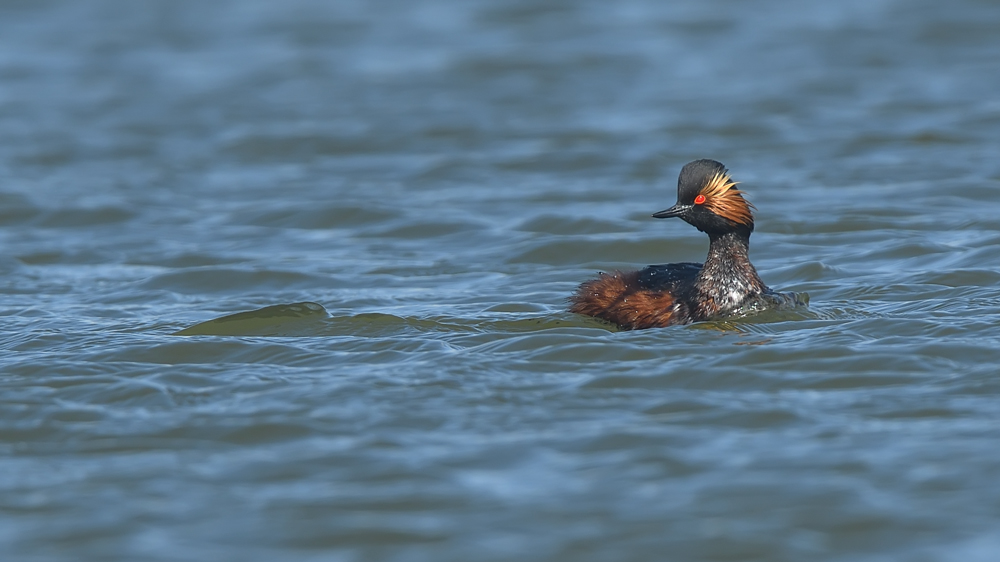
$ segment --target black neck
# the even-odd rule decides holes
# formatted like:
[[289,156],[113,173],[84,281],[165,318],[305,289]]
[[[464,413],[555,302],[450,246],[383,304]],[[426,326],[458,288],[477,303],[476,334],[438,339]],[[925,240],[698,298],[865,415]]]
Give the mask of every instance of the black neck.
[[722,232],[709,232],[708,234],[710,239],[709,258],[710,261],[714,255],[719,256],[733,256],[737,255],[748,261],[750,231],[747,229],[739,229]]
[[709,233],[710,243],[708,255],[696,281],[697,291],[722,310],[737,307],[746,298],[756,296],[768,290],[757,273],[748,256],[750,229],[740,229],[721,233]]

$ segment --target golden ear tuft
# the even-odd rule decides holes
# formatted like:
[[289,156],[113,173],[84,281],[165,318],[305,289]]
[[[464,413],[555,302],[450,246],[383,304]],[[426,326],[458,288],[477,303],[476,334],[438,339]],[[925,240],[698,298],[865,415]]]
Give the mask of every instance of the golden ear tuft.
[[704,207],[716,214],[730,221],[748,226],[753,226],[753,217],[752,210],[756,208],[742,197],[742,191],[734,189],[738,182],[733,182],[728,174],[719,172],[701,189],[700,194],[705,197]]

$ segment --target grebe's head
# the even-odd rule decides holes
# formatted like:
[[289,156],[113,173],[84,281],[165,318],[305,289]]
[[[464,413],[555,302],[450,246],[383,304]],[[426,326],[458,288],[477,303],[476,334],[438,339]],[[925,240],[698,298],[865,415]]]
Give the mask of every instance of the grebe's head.
[[678,181],[678,199],[676,204],[668,209],[652,214],[656,218],[679,217],[700,230],[709,234],[736,231],[743,229],[752,232],[754,225],[752,211],[753,205],[746,201],[730,177],[727,169],[719,162],[707,158],[687,163],[681,170]]

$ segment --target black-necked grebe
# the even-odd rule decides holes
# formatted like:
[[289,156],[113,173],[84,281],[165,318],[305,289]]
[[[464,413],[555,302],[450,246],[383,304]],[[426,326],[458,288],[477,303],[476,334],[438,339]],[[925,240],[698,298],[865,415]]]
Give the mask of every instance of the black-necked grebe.
[[754,227],[752,206],[735,187],[726,168],[717,161],[702,158],[684,166],[679,175],[677,203],[668,209],[652,214],[656,218],[679,217],[708,235],[710,240],[709,252],[704,264],[682,263],[649,266],[639,271],[603,273],[597,278],[583,283],[571,298],[571,312],[597,317],[629,330],[675,325],[747,314],[769,308],[797,306],[806,303],[805,297],[790,293],[775,293],[763,283],[748,257],[749,239]]

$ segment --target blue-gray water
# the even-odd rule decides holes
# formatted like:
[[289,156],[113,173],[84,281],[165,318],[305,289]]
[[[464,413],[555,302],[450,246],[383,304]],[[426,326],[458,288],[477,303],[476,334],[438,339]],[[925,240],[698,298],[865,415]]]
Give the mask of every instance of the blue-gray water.
[[[3,560],[500,561],[993,561],[1000,550],[1000,254],[1000,4],[983,0],[713,1],[440,0],[436,1],[15,1],[0,2],[0,551]],[[701,156],[723,161],[759,209],[750,255],[769,286],[810,294],[810,311],[728,323],[622,333],[565,312],[567,295],[597,271],[705,258],[706,237],[680,221],[656,221],[648,215],[673,203],[679,166]],[[306,301],[326,307],[235,323],[227,336],[172,336],[175,331],[236,312]]]

